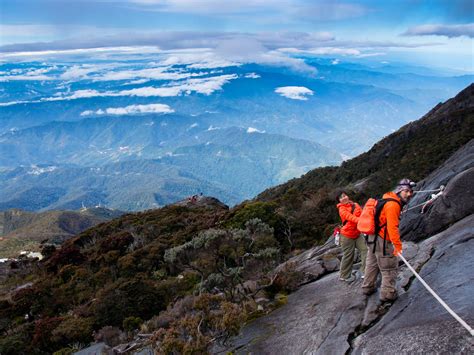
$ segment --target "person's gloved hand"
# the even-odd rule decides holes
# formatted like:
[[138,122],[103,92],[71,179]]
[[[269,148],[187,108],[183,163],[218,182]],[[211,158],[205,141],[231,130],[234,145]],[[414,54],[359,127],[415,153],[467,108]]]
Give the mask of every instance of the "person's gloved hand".
[[402,254],[402,248],[401,246],[399,247],[395,247],[395,249],[393,253],[394,256],[398,256]]

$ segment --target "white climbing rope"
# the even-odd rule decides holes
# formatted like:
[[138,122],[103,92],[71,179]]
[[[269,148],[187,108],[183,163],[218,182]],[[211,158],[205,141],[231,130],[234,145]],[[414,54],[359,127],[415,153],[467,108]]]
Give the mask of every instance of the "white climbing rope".
[[[436,194],[432,194],[429,200],[426,201],[422,203],[411,207],[404,210],[402,213],[404,213],[416,208],[421,207],[422,207],[422,211],[424,207],[432,202],[442,195],[444,190],[444,186],[443,185],[436,191],[440,191]],[[427,192],[431,190],[426,190],[424,191],[418,191],[421,192]]]
[[421,277],[401,254],[397,254],[412,272],[415,276],[436,299],[461,325],[467,330],[468,330],[471,336],[474,336],[474,330],[460,317],[434,292],[431,288]]
[[440,188],[432,190],[418,190],[413,192],[414,194],[418,193],[431,192],[436,192],[444,190],[445,186],[444,185],[440,185]]

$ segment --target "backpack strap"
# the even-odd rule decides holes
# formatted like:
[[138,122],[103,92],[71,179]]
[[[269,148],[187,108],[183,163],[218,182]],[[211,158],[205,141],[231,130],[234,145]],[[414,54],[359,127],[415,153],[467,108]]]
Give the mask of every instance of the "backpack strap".
[[[379,236],[380,231],[384,228],[383,247],[383,256],[386,256],[386,240],[387,230],[386,221],[383,225],[379,225],[379,221],[380,215],[386,203],[391,201],[399,204],[402,209],[402,204],[398,200],[391,198],[385,198],[387,199],[382,199],[378,201],[376,208],[375,216],[374,218],[376,223],[375,224],[375,233],[376,237]],[[375,242],[373,251],[375,254],[375,247],[376,243]]]
[[[351,209],[351,213],[352,215],[355,209],[355,203],[353,203]],[[345,220],[342,224],[342,226],[345,226],[348,221],[349,220]]]

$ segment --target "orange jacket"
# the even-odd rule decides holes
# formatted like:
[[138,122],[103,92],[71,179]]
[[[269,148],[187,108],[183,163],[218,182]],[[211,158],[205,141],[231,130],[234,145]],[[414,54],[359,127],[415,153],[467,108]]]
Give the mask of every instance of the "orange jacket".
[[[400,239],[399,228],[399,221],[401,210],[401,205],[393,201],[388,201],[383,207],[380,215],[379,222],[379,226],[383,226],[386,222],[386,227],[382,228],[379,234],[380,238],[386,236],[386,240],[390,241],[393,245],[396,252],[402,252],[402,243]],[[400,198],[393,192],[388,192],[383,195],[383,199],[391,198],[401,202]]]
[[[342,223],[347,222],[341,229],[340,234],[348,238],[355,239],[359,237],[360,233],[357,229],[357,223],[361,214],[362,210],[360,206],[356,203],[350,202],[345,204],[339,203],[337,206]],[[355,207],[353,213],[351,214],[353,204]]]

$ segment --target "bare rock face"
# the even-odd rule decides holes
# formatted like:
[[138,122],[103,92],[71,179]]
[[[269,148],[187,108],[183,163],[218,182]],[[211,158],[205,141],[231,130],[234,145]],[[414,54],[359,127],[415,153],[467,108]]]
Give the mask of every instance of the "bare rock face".
[[[304,276],[301,288],[288,297],[288,303],[268,315],[258,319],[244,327],[240,335],[230,340],[227,347],[214,347],[211,352],[221,354],[231,352],[238,354],[358,354],[447,353],[474,353],[474,344],[471,336],[432,296],[401,261],[397,283],[399,298],[391,305],[380,305],[377,293],[369,297],[362,295],[360,288],[362,281],[359,279],[350,284],[338,280],[338,273],[332,271],[338,269],[339,249],[329,241],[325,245],[311,249],[289,260]],[[401,224],[404,241],[404,256],[446,303],[470,325],[474,326],[474,272],[474,183],[474,140],[472,140],[421,183],[419,190],[435,189],[442,185],[446,186],[443,194],[422,215],[417,208],[404,215]],[[419,194],[412,202],[411,207],[426,200],[426,195]]]
[[279,354],[326,353],[343,354],[349,349],[348,336],[362,321],[367,304],[367,298],[359,292],[361,280],[350,285],[339,281],[337,273],[333,273],[317,281],[304,286],[289,296],[287,304],[273,312],[269,315],[256,320],[244,328],[242,334],[232,341],[232,347],[224,349],[214,349],[214,353],[225,353],[232,351],[237,354]]
[[[424,352],[422,353],[474,353],[474,345],[473,340],[466,329],[461,326],[436,300],[424,287],[419,281],[414,280],[407,293],[400,296],[387,313],[377,324],[354,340],[354,354],[365,354],[388,353],[394,354]],[[422,268],[420,275],[441,298],[462,318],[470,325],[474,325],[474,280],[472,271],[474,267],[474,214],[460,221],[445,231],[423,242],[420,246],[420,250],[434,250],[433,254],[429,260]]]
[[275,271],[277,272],[283,269],[288,265],[293,265],[295,270],[296,271],[301,273],[302,277],[299,284],[302,285],[314,281],[331,272],[339,270],[340,260],[342,256],[342,252],[340,248],[334,244],[332,236],[323,246],[318,246],[310,249],[296,256],[291,258],[286,262],[277,267]]
[[[445,185],[445,189],[440,197],[435,200],[432,205],[425,209],[425,213],[421,213],[421,207],[413,209],[404,214],[400,224],[402,240],[419,241],[425,239],[432,235],[441,231],[455,222],[469,215],[474,213],[474,138],[451,157],[438,169],[431,174],[418,185],[417,190],[431,190],[438,189],[441,185]],[[408,207],[415,206],[429,200],[430,193],[419,193],[413,198]]]
[[[216,354],[224,354],[230,351],[237,354],[342,354],[346,353],[367,354],[395,354],[416,352],[431,353],[472,353],[474,349],[470,334],[444,310],[405,266],[401,266],[397,283],[400,297],[390,308],[381,307],[377,293],[369,297],[362,295],[360,288],[362,281],[357,280],[351,284],[339,281],[337,273],[332,273],[304,286],[289,296],[288,303],[268,315],[258,319],[244,327],[240,335],[230,341],[227,347],[216,347],[211,350]],[[419,244],[405,243],[406,257],[415,269],[421,269],[421,275],[444,300],[470,324],[474,324],[474,309],[472,300],[474,285],[471,271],[474,267],[474,260],[471,256],[474,251],[474,216],[470,215],[448,229]]]

